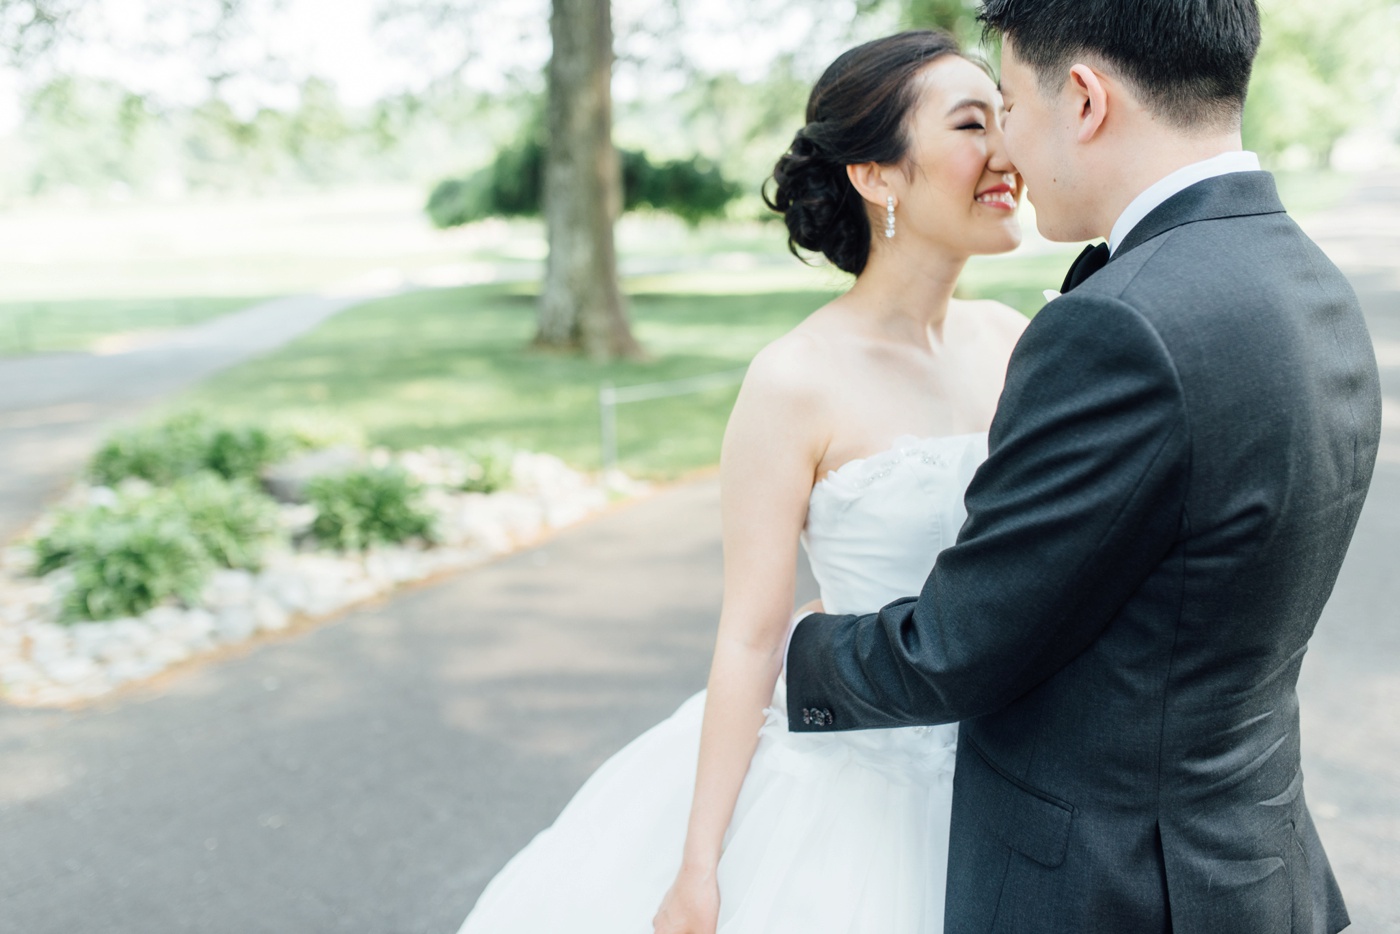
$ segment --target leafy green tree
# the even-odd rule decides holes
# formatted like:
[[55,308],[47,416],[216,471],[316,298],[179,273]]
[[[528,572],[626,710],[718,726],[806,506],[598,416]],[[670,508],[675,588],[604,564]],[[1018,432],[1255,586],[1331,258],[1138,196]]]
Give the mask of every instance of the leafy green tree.
[[107,81],[64,76],[48,82],[29,95],[25,102],[28,118],[20,131],[32,158],[25,189],[27,194],[44,194],[68,188],[101,191],[116,186],[139,189],[159,166],[159,115],[152,110],[147,100]]
[[550,19],[552,50],[547,70],[546,124],[549,143],[545,152],[542,200],[548,245],[545,275],[539,302],[535,345],[559,349],[580,349],[597,359],[640,355],[640,347],[632,334],[618,275],[614,227],[623,203],[620,159],[612,139],[612,77],[614,56],[611,0],[552,0]]
[[[544,150],[541,202],[548,244],[545,276],[538,307],[535,345],[554,349],[581,350],[598,359],[638,355],[641,351],[631,331],[617,272],[614,226],[623,203],[620,159],[612,140],[614,42],[612,0],[551,0],[548,26],[551,51],[545,71],[545,127],[548,144]],[[458,29],[469,50],[478,51],[492,14],[505,10],[505,0],[389,0],[383,9],[388,19],[412,19],[438,33],[450,28]]]
[[1246,145],[1267,157],[1277,157],[1291,149],[1303,152],[1314,165],[1325,166],[1337,141],[1395,94],[1395,62],[1400,56],[1400,29],[1395,0],[1332,0],[1324,5],[1305,0],[1260,0],[1264,34],[1245,109],[1244,130]]
[[0,49],[13,63],[24,64],[48,50],[63,33],[70,18],[81,4],[83,0],[0,0]]
[[980,27],[976,19],[978,4],[975,0],[901,0],[903,22],[911,28],[937,28],[950,32],[966,45],[975,45],[980,33]]

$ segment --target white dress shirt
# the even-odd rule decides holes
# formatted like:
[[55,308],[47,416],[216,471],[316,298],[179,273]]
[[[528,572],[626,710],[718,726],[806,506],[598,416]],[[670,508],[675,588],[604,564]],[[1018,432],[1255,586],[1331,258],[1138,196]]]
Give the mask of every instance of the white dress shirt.
[[1178,169],[1147,188],[1131,202],[1112,227],[1108,241],[1111,254],[1116,252],[1131,230],[1153,210],[1174,195],[1197,183],[1213,177],[1239,172],[1259,171],[1261,167],[1257,154],[1249,151],[1231,151]]

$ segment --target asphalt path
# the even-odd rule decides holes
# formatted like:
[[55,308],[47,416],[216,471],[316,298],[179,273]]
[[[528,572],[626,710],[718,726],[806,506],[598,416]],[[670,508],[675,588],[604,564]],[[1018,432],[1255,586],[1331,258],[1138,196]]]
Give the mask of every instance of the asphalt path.
[[165,932],[446,934],[455,931],[489,877],[558,812],[592,769],[703,686],[720,592],[717,483],[709,480],[684,485],[575,528],[534,550],[228,658],[199,666],[80,712],[0,710],[0,927],[7,934],[161,934]]
[[1337,585],[1315,633],[1300,678],[1306,795],[1351,911],[1354,934],[1392,934],[1400,930],[1400,720],[1400,540],[1400,175],[1366,184],[1345,207],[1305,225],[1345,268],[1358,291],[1376,347],[1385,406],[1382,447],[1371,491]]
[[295,296],[268,301],[113,353],[59,353],[0,358],[0,502],[0,543],[8,540],[37,515],[44,503],[63,490],[114,422],[129,417],[226,367],[268,352],[324,322],[328,317],[378,294],[361,292],[353,294]]
[[[703,685],[720,593],[717,485],[709,478],[677,487],[566,532],[546,545],[469,573],[180,671],[86,709],[69,712],[0,709],[0,932],[20,934],[163,934],[167,932],[451,934],[498,867],[553,818],[596,765]],[[1306,794],[1354,915],[1353,934],[1389,934],[1400,929],[1400,637],[1400,407],[1400,184],[1375,183],[1348,207],[1308,225],[1353,275],[1377,341],[1387,405],[1385,447],[1361,525],[1302,672]]]

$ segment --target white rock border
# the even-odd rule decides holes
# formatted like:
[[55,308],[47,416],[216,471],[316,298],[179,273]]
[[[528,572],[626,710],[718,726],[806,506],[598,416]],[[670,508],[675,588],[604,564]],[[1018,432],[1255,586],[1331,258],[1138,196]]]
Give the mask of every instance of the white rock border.
[[[410,583],[469,568],[534,543],[550,532],[602,512],[615,498],[637,495],[647,488],[619,473],[603,478],[582,474],[551,455],[517,451],[512,461],[513,488],[491,494],[457,492],[464,470],[460,456],[440,449],[428,448],[396,454],[379,448],[370,453],[371,464],[397,463],[424,487],[423,503],[437,517],[436,542],[373,548],[361,554],[283,549],[269,554],[261,571],[222,570],[213,574],[196,606],[161,605],[138,618],[68,624],[56,622],[67,577],[61,570],[38,580],[28,575],[29,553],[18,545],[0,555],[0,700],[22,706],[67,706],[103,696],[124,685],[148,679],[177,664],[223,647],[242,644],[261,634],[283,631],[295,622],[326,617]],[[315,515],[312,506],[281,505],[282,526],[292,532],[308,528]],[[112,500],[111,489],[77,486],[67,499],[68,504]]]

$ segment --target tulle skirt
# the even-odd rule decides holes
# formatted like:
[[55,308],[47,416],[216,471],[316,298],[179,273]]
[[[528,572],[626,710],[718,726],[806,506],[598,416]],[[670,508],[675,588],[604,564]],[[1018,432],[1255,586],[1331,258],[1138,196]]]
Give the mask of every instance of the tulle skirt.
[[[957,726],[796,735],[787,730],[784,687],[780,680],[727,834],[719,869],[721,934],[941,934]],[[693,792],[705,693],[687,699],[677,712],[622,749],[592,775],[554,823],[517,854],[486,888],[459,934],[652,934],[651,921],[678,870]]]

